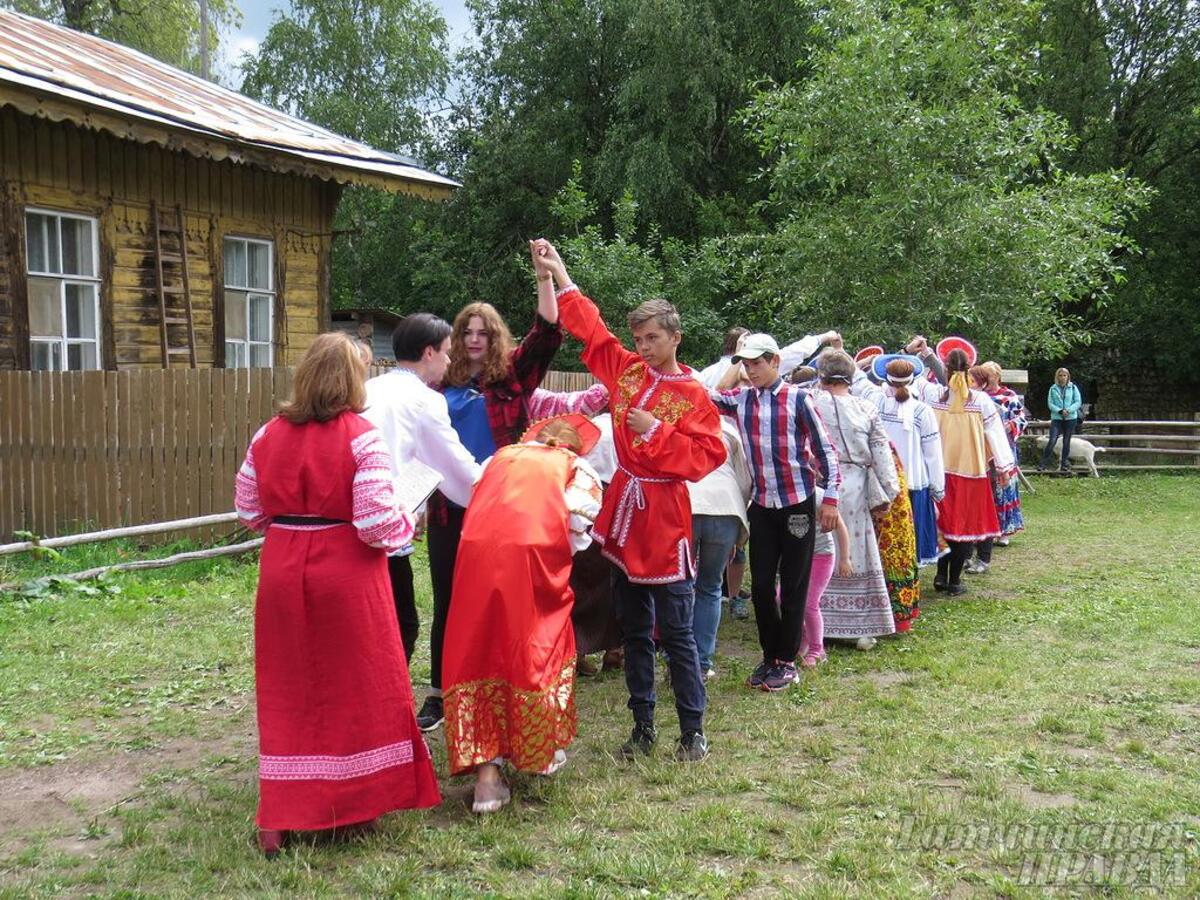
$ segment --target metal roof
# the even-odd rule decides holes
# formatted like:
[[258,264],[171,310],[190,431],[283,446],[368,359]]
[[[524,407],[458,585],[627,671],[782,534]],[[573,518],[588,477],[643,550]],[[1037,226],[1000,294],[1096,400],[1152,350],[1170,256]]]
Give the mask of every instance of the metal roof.
[[22,14],[0,9],[0,105],[11,104],[28,113],[112,131],[123,137],[185,149],[198,155],[237,160],[344,182],[369,184],[394,190],[411,190],[433,196],[446,196],[458,183],[423,169],[413,160],[375,149],[269,107],[226,88],[170,66],[133,49]]

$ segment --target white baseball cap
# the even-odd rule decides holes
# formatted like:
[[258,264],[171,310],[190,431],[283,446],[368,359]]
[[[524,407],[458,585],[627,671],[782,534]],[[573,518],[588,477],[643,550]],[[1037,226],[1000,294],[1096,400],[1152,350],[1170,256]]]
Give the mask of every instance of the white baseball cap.
[[744,360],[756,359],[766,356],[780,356],[780,349],[776,341],[771,335],[763,333],[755,333],[744,336],[739,343],[736,353],[732,358],[733,363],[738,363]]

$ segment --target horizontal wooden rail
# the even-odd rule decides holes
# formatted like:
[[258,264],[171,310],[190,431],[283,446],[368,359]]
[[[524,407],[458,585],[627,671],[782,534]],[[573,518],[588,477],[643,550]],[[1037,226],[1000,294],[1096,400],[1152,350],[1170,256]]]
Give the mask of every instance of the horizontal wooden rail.
[[0,545],[0,556],[27,551],[37,548],[55,548],[71,546],[129,537],[134,537],[236,522],[238,518],[236,513],[230,512],[144,525],[130,526],[93,532]]
[[[130,561],[57,576],[74,580],[84,580],[93,579],[111,572],[146,570],[172,566],[191,561],[205,560],[249,552],[259,548],[263,543],[263,539],[259,538],[247,542],[195,551],[189,551],[158,559]],[[21,587],[22,581],[0,585],[0,591],[12,591]]]
[[1155,454],[1191,456],[1195,456],[1200,455],[1200,449],[1187,449],[1171,448],[1149,447],[1106,447],[1102,449],[1105,454],[1112,453]]

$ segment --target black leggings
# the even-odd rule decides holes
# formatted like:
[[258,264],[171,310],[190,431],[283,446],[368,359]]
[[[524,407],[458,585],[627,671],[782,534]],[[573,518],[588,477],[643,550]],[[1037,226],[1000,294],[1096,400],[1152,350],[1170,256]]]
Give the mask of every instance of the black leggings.
[[431,665],[431,687],[441,690],[442,660],[444,638],[452,591],[454,568],[461,535],[465,509],[443,501],[447,512],[445,525],[437,523],[437,513],[431,512],[427,526],[427,539],[433,599],[433,614],[430,637]]
[[941,584],[950,585],[958,585],[960,582],[962,570],[971,553],[974,543],[966,542],[947,541],[951,551],[938,559],[936,581]]
[[989,538],[985,540],[978,542],[974,545],[976,554],[979,560],[984,563],[990,564],[992,557],[992,553],[995,539]]

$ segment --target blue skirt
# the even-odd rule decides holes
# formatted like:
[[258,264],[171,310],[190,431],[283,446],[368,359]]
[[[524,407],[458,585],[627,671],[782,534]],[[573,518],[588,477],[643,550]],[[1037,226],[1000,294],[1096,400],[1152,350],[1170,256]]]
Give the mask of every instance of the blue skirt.
[[918,562],[920,566],[935,565],[939,557],[937,524],[934,501],[928,488],[910,490],[909,494],[912,507],[916,537]]

